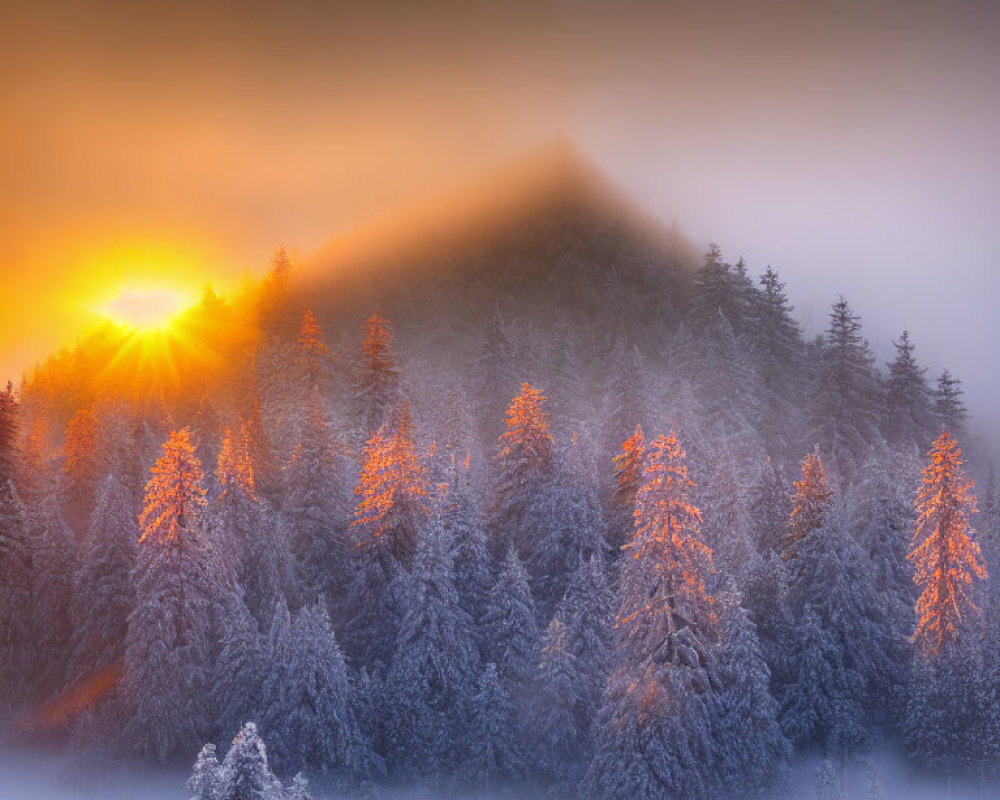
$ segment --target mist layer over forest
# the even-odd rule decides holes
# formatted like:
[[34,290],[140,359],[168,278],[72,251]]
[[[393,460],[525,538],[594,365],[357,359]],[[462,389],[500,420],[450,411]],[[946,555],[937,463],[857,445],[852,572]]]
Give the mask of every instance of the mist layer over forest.
[[[804,337],[780,275],[658,227],[562,145],[480,204],[341,240],[299,265],[280,247],[266,278],[227,298],[207,288],[200,302],[167,329],[145,334],[110,325],[47,360],[0,396],[0,691],[4,737],[12,742],[58,744],[83,763],[162,763],[191,774],[190,793],[202,800],[420,791],[441,795],[542,792],[590,798],[838,796],[863,785],[919,780],[973,785],[1000,761],[1000,608],[992,582],[1000,557],[1000,493],[970,426],[957,376],[925,374],[918,343],[901,330],[892,362],[880,368],[848,299],[832,298],[825,332]],[[905,754],[868,773],[865,760],[883,751]]]

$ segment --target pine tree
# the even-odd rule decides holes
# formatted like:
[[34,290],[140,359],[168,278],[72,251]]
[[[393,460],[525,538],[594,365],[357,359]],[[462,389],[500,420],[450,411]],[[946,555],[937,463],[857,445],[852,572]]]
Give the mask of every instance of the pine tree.
[[73,625],[73,661],[76,678],[81,680],[120,660],[123,656],[128,617],[135,605],[134,588],[129,578],[135,562],[135,551],[139,533],[132,498],[128,490],[115,474],[110,474],[103,480],[87,534],[83,542],[78,566],[73,576],[73,588],[70,612]]
[[62,471],[63,495],[69,521],[74,530],[82,531],[93,509],[94,498],[100,477],[100,468],[97,429],[97,422],[90,410],[80,408],[69,421],[66,430]]
[[452,548],[454,563],[455,582],[459,603],[477,627],[482,618],[490,588],[493,583],[494,567],[488,548],[485,522],[480,511],[477,498],[468,469],[454,464],[449,474],[449,485],[443,510],[443,520]]
[[610,527],[610,543],[616,555],[631,536],[637,494],[642,481],[643,463],[645,455],[645,441],[641,427],[637,425],[632,435],[622,443],[620,453],[614,457],[615,473],[615,487],[612,499],[613,521]]
[[23,703],[24,696],[31,691],[28,660],[32,641],[32,619],[24,611],[31,608],[33,564],[33,549],[29,538],[26,510],[17,493],[12,480],[8,479],[4,484],[0,484],[0,703]]
[[857,463],[879,432],[881,385],[868,344],[862,337],[859,317],[853,314],[846,300],[842,297],[834,305],[829,316],[830,321],[820,354],[818,373],[807,404],[810,438],[818,443],[829,458],[839,479],[848,479]]
[[45,433],[41,417],[36,417],[30,431],[21,448],[19,462],[16,466],[17,475],[15,482],[22,500],[30,506],[40,505],[43,499],[52,493],[54,481],[47,463],[46,454]]
[[247,416],[240,418],[240,434],[242,438],[242,450],[247,463],[247,468],[252,475],[255,492],[275,505],[280,495],[280,478],[271,440],[265,427],[260,399],[256,395]]
[[546,413],[543,409],[545,398],[539,391],[524,383],[519,394],[513,399],[507,409],[505,421],[506,431],[499,439],[499,449],[494,460],[496,470],[494,506],[491,515],[492,548],[495,554],[503,554],[511,543],[515,545],[522,560],[528,561],[535,549],[538,532],[543,530],[546,522],[548,493],[554,474],[554,447]]
[[645,481],[639,492],[634,537],[626,547],[621,569],[614,671],[609,679],[597,726],[600,738],[587,780],[589,793],[608,798],[709,797],[718,781],[714,724],[720,709],[718,665],[715,651],[718,643],[716,600],[706,589],[713,570],[710,550],[697,538],[701,512],[689,499],[693,483],[688,477],[684,451],[673,434],[655,439],[646,458]]
[[283,526],[269,507],[257,494],[253,468],[245,439],[227,427],[224,432],[216,473],[221,492],[210,508],[213,531],[212,542],[217,562],[225,565],[230,581],[238,582],[242,586],[245,602],[257,620],[263,623],[276,595],[292,591],[290,554]]
[[304,606],[290,623],[287,610],[280,602],[270,634],[266,658],[270,668],[261,694],[264,700],[261,727],[271,742],[274,762],[284,772],[292,773],[303,769],[353,779],[358,776],[359,767],[368,761],[363,751],[368,748],[354,713],[353,690],[346,665],[325,609],[320,604]]
[[909,332],[904,329],[898,341],[894,343],[897,358],[889,364],[889,375],[886,385],[883,428],[890,444],[907,448],[922,447],[932,429],[930,394],[924,374],[926,370],[920,368],[913,355],[914,347],[910,340]]
[[536,661],[539,638],[534,602],[529,587],[527,574],[515,550],[511,548],[502,564],[496,582],[490,592],[482,620],[483,640],[486,646],[486,660],[495,664],[502,683],[512,697],[522,697],[531,678]]
[[524,770],[524,757],[518,745],[519,738],[508,694],[498,677],[496,666],[489,662],[478,681],[476,694],[472,698],[472,713],[468,737],[469,754],[463,765],[469,782],[487,793],[499,783],[520,776]]
[[330,350],[325,341],[323,331],[310,308],[304,312],[297,342],[297,351],[299,362],[311,386],[319,385],[326,375],[328,368],[327,364],[330,354]]
[[249,721],[241,729],[227,753],[222,765],[218,800],[278,800],[283,793],[280,783],[269,768],[267,749],[259,735],[255,724]]
[[935,656],[943,648],[959,641],[980,614],[972,593],[974,579],[984,580],[987,575],[978,544],[974,538],[970,517],[977,511],[973,481],[964,475],[962,453],[952,434],[943,430],[928,453],[929,462],[922,472],[923,482],[915,504],[918,518],[913,537],[913,549],[907,558],[914,564],[914,581],[921,591],[916,607],[918,623],[911,639],[925,657]]
[[177,750],[192,747],[201,739],[209,690],[214,632],[222,613],[217,589],[218,575],[202,522],[206,504],[201,465],[196,458],[190,429],[173,431],[163,446],[163,455],[152,467],[140,520],[142,529],[132,579],[136,595],[136,608],[129,617],[125,643],[124,671],[120,691],[129,716],[122,730],[123,746],[141,755],[163,762]]
[[225,618],[222,624],[221,649],[213,666],[212,697],[216,729],[228,734],[239,728],[244,719],[260,719],[263,686],[268,662],[265,657],[264,642],[257,623],[247,607],[241,592],[236,592],[230,600]]
[[767,458],[765,466],[749,491],[748,507],[750,526],[750,535],[759,554],[766,558],[783,551],[788,530],[788,524],[792,511],[792,505],[783,471],[772,459]]
[[402,395],[401,377],[398,371],[395,357],[391,351],[392,333],[388,321],[374,314],[363,324],[364,337],[361,344],[361,355],[358,361],[357,397],[363,434],[371,435],[387,422],[399,403]]
[[570,648],[565,624],[557,615],[552,620],[541,639],[540,654],[535,681],[535,698],[532,705],[531,724],[534,762],[537,770],[563,788],[569,788],[578,769],[584,750],[588,729],[579,727],[581,720],[578,709],[583,700],[580,665]]
[[19,433],[18,417],[19,405],[12,382],[8,381],[5,389],[0,392],[0,487],[15,479],[17,472],[17,445]]
[[408,585],[406,612],[399,633],[387,683],[391,706],[389,725],[390,748],[399,774],[407,776],[431,776],[451,771],[461,760],[464,749],[463,734],[469,711],[467,703],[473,692],[480,669],[479,656],[472,630],[472,621],[458,603],[450,543],[440,515],[435,513],[421,533],[412,575]]
[[703,262],[695,276],[693,295],[691,301],[689,316],[693,330],[700,331],[715,320],[720,311],[731,325],[741,326],[744,322],[746,310],[744,306],[745,298],[739,290],[739,285],[732,266],[722,261],[722,254],[717,244],[711,243],[705,254]]
[[306,407],[299,445],[287,469],[288,492],[285,498],[283,511],[291,541],[290,546],[296,557],[301,582],[308,596],[325,597],[331,608],[341,606],[350,579],[354,542],[348,529],[350,503],[346,490],[348,483],[342,470],[321,396],[316,388],[311,391]]
[[722,648],[720,660],[720,674],[723,686],[721,696],[722,711],[719,720],[717,738],[721,761],[722,784],[731,795],[741,797],[758,797],[775,784],[786,768],[791,755],[791,748],[778,723],[778,706],[770,691],[770,673],[761,651],[755,628],[747,613],[734,597],[725,604],[722,620]]
[[945,369],[939,377],[933,395],[933,413],[937,423],[957,436],[964,434],[968,416],[968,412],[962,400],[963,392],[960,381],[952,376],[949,370]]
[[482,451],[488,452],[503,431],[502,421],[505,401],[518,387],[517,371],[513,347],[500,308],[495,306],[493,314],[484,331],[481,352],[474,366],[475,406],[477,410],[477,423]]
[[214,744],[209,743],[204,745],[199,752],[186,785],[188,790],[192,795],[191,800],[218,800],[223,787],[221,766],[217,758],[217,750]]
[[783,556],[787,560],[795,558],[797,544],[814,530],[822,526],[829,511],[832,491],[828,489],[823,465],[817,448],[802,460],[802,476],[800,480],[793,482],[795,491],[792,497],[792,510],[789,516]]
[[815,776],[815,796],[816,800],[843,800],[838,787],[836,773],[833,765],[830,759],[824,759],[821,765],[816,769]]

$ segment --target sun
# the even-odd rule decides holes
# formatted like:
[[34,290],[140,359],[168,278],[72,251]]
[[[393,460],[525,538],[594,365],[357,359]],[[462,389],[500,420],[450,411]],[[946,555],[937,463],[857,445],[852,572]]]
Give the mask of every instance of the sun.
[[194,305],[193,298],[183,291],[171,288],[140,288],[134,287],[121,289],[116,296],[103,305],[101,314],[116,323],[143,333],[166,330],[175,319]]

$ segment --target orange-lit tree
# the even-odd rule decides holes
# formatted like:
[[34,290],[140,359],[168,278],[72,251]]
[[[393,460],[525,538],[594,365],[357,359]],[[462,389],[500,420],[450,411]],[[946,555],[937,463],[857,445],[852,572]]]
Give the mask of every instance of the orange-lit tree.
[[352,525],[360,562],[352,584],[350,602],[355,614],[351,643],[369,657],[388,663],[402,611],[389,595],[388,588],[399,573],[410,570],[418,534],[429,513],[428,498],[429,486],[425,467],[417,451],[409,405],[403,402],[392,430],[385,425],[372,435],[365,447],[362,466],[355,492],[357,499]]
[[618,524],[612,526],[610,543],[616,550],[625,544],[631,533],[637,495],[643,478],[643,461],[645,454],[645,441],[641,426],[637,425],[632,435],[623,442],[621,452],[613,458],[615,483],[612,499],[612,504]]
[[264,498],[273,502],[279,493],[279,473],[271,441],[264,423],[260,398],[255,396],[249,415],[240,418],[240,431],[243,451],[253,478],[255,492]]
[[822,526],[829,510],[832,491],[828,489],[824,468],[817,449],[806,455],[802,462],[802,477],[793,483],[795,491],[792,497],[793,508],[789,518],[785,541],[784,559],[789,560],[795,558],[797,545],[812,531]]
[[506,430],[499,439],[499,450],[494,460],[496,467],[496,495],[491,521],[494,554],[499,558],[512,542],[523,560],[530,560],[541,525],[538,516],[543,511],[547,488],[554,476],[553,461],[553,440],[543,405],[546,399],[540,391],[524,383],[519,394],[512,400],[507,409],[505,421]]
[[139,755],[163,761],[179,749],[192,749],[204,739],[206,703],[210,686],[211,648],[221,611],[220,588],[202,518],[206,504],[203,469],[195,454],[190,428],[172,432],[151,472],[140,517],[141,532],[133,576],[137,604],[128,621],[121,693],[129,718],[122,732],[125,745]]
[[326,360],[330,354],[330,350],[325,341],[323,331],[310,308],[304,312],[297,342],[297,352],[298,358],[309,380],[310,384],[314,385],[324,377]]
[[361,354],[358,365],[358,391],[359,410],[364,434],[369,435],[378,430],[383,423],[387,422],[399,403],[401,386],[395,357],[391,351],[392,331],[388,321],[374,314],[363,324],[364,335],[361,345]]
[[913,548],[908,557],[914,568],[914,581],[921,591],[916,607],[917,623],[912,639],[924,657],[936,656],[944,647],[957,643],[980,612],[972,597],[973,579],[985,580],[987,574],[978,543],[974,540],[970,517],[977,511],[973,480],[964,475],[962,453],[954,437],[943,430],[928,453],[930,463],[922,470],[923,482],[916,499],[917,523],[913,537]]
[[622,555],[614,664],[598,721],[599,741],[589,777],[591,795],[607,797],[708,797],[713,786],[715,762],[713,723],[719,701],[715,651],[718,643],[717,601],[707,586],[713,571],[712,552],[699,538],[701,513],[690,497],[694,485],[688,475],[685,454],[674,433],[656,438],[650,445],[646,459],[643,483],[638,492],[634,532]]

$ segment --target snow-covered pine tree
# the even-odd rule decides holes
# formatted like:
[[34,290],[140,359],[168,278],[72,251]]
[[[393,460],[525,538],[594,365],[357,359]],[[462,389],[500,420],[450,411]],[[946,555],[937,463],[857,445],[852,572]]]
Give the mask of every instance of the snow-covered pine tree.
[[499,439],[499,448],[494,460],[495,469],[493,506],[490,515],[491,548],[496,557],[501,557],[512,543],[521,559],[528,563],[536,547],[539,533],[547,529],[550,493],[556,469],[553,441],[543,404],[546,400],[542,393],[525,382],[508,407],[505,419],[506,431]]
[[613,458],[615,486],[612,497],[611,509],[611,523],[609,527],[609,542],[616,558],[621,548],[631,537],[637,494],[642,481],[643,463],[645,456],[645,441],[641,426],[637,425],[633,433],[622,443],[620,452]]
[[307,308],[303,314],[296,346],[299,365],[304,372],[310,386],[314,387],[322,385],[328,375],[329,367],[330,350],[325,341],[324,334],[311,309]]
[[770,692],[770,673],[761,651],[754,624],[736,596],[729,596],[724,600],[721,618],[722,640],[720,657],[721,697],[721,712],[716,735],[720,756],[721,782],[727,793],[735,797],[747,798],[760,797],[778,781],[787,767],[791,754],[791,746],[781,730],[778,720],[778,705]]
[[61,491],[68,521],[75,531],[83,531],[93,509],[94,499],[101,476],[100,452],[97,446],[97,421],[90,409],[79,409],[69,421],[66,428],[61,473]]
[[806,455],[802,462],[802,477],[793,483],[795,491],[792,497],[792,508],[788,521],[783,550],[783,559],[792,561],[796,556],[798,543],[816,529],[822,526],[829,511],[832,493],[828,487],[824,467],[817,449]]
[[73,673],[76,680],[82,680],[120,660],[123,656],[128,617],[135,605],[134,588],[130,579],[139,532],[133,500],[127,488],[115,474],[109,474],[101,484],[87,534],[82,544],[79,563],[73,575],[70,614],[73,625]]
[[264,683],[261,727],[271,744],[272,757],[277,768],[286,773],[293,773],[304,769],[337,777],[350,785],[359,777],[359,766],[368,764],[367,745],[354,714],[353,689],[344,660],[325,609],[319,604],[305,605],[290,623],[287,610],[279,603],[269,636],[266,657],[270,667]]
[[449,484],[442,511],[444,525],[451,545],[454,564],[455,583],[459,604],[469,616],[474,626],[474,632],[478,635],[478,627],[483,615],[489,591],[494,581],[494,571],[492,558],[489,552],[485,524],[469,469],[460,464],[452,463],[447,475]]
[[229,598],[227,612],[222,624],[220,653],[213,666],[212,694],[214,713],[215,729],[228,736],[247,719],[260,719],[263,684],[268,666],[264,649],[264,641],[257,622],[243,600],[242,592],[237,591]]
[[12,382],[8,381],[4,390],[0,391],[0,487],[4,486],[8,481],[14,481],[18,476],[18,467],[19,405]]
[[254,723],[248,722],[242,727],[229,749],[221,766],[218,794],[218,800],[283,800],[284,794],[283,788],[269,767],[267,750]]
[[408,405],[404,401],[392,431],[385,425],[366,444],[361,470],[355,492],[358,498],[352,523],[357,556],[348,601],[352,618],[348,634],[349,650],[367,664],[389,663],[403,612],[401,592],[412,563],[418,532],[425,523],[430,510],[427,500],[429,489],[425,467],[416,447],[414,432]]
[[647,798],[675,796],[698,800],[711,796],[718,784],[718,757],[714,729],[720,709],[718,662],[717,600],[707,589],[713,572],[711,550],[698,539],[701,512],[690,500],[693,484],[687,473],[684,451],[674,434],[657,437],[648,450],[644,482],[639,492],[634,536],[624,552],[621,568],[614,671],[608,682],[598,721],[599,741],[587,778],[589,793],[608,798]]
[[932,657],[946,647],[969,635],[979,616],[979,609],[974,599],[973,587],[975,579],[984,580],[988,574],[969,518],[977,512],[974,482],[964,474],[962,452],[953,436],[943,430],[928,453],[929,462],[922,472],[923,483],[914,503],[918,517],[913,536],[913,547],[908,557],[914,568],[913,580],[921,591],[916,607],[918,621],[912,639],[923,657]]
[[938,378],[933,393],[933,413],[936,423],[949,431],[955,436],[960,436],[964,435],[969,414],[962,398],[964,393],[961,387],[961,381],[951,375],[949,370],[945,369]]
[[362,434],[366,437],[370,436],[390,420],[402,397],[402,384],[395,357],[391,350],[392,344],[392,331],[388,321],[374,314],[363,325],[363,338],[361,344],[361,353],[357,360],[356,395]]
[[530,734],[534,767],[539,773],[555,783],[559,790],[566,791],[578,780],[580,767],[586,763],[581,759],[586,753],[586,739],[589,731],[581,726],[579,707],[583,701],[580,665],[570,648],[566,627],[557,614],[552,620],[542,637],[530,719]]
[[925,376],[926,370],[919,367],[913,355],[914,348],[908,331],[904,330],[895,345],[896,357],[889,365],[885,397],[883,430],[889,443],[904,450],[921,449],[932,435],[934,427],[932,416],[930,391]]
[[322,397],[315,386],[307,398],[298,447],[286,469],[287,490],[282,514],[290,540],[289,546],[294,554],[301,586],[307,598],[324,597],[330,608],[339,609],[346,600],[346,591],[349,584],[355,544],[349,531],[350,503],[347,490],[348,482],[341,469]]
[[205,491],[202,468],[196,457],[190,428],[173,432],[163,446],[163,454],[152,468],[140,521],[142,531],[132,574],[137,606],[128,619],[123,675],[119,688],[128,717],[121,731],[122,746],[130,751],[162,762],[177,751],[197,746],[206,723],[213,646],[223,611],[218,586],[218,576],[204,528]]
[[468,707],[480,669],[479,655],[469,616],[459,604],[455,587],[451,543],[439,511],[432,516],[421,532],[405,605],[406,611],[398,636],[386,687],[390,705],[388,720],[390,754],[395,772],[400,776],[425,778],[449,773],[460,763],[465,752],[463,736],[470,711]]
[[477,684],[477,690],[472,699],[472,713],[468,735],[468,755],[462,765],[467,781],[484,792],[488,792],[504,782],[522,775],[525,767],[525,757],[519,744],[520,737],[514,721],[514,716],[509,697],[498,676],[496,667],[491,661],[486,667]]
[[187,789],[191,794],[190,800],[217,800],[222,790],[222,776],[221,765],[218,760],[216,745],[209,743],[204,745],[198,754],[190,776],[186,784]]
[[31,608],[33,565],[33,552],[28,535],[27,514],[15,488],[13,480],[9,478],[0,486],[0,702],[14,704],[21,703],[30,691],[30,673],[28,661],[31,652],[32,632],[32,619],[26,610]]
[[481,624],[486,650],[486,659],[494,664],[501,681],[511,697],[523,697],[532,677],[540,638],[535,607],[528,583],[528,575],[512,546],[501,565],[496,582],[491,589]]
[[821,351],[817,377],[810,391],[807,406],[809,437],[820,444],[839,480],[848,480],[871,442],[877,439],[881,414],[881,384],[868,343],[862,338],[860,318],[854,314],[846,300],[842,297],[834,304],[829,316],[829,324]]

